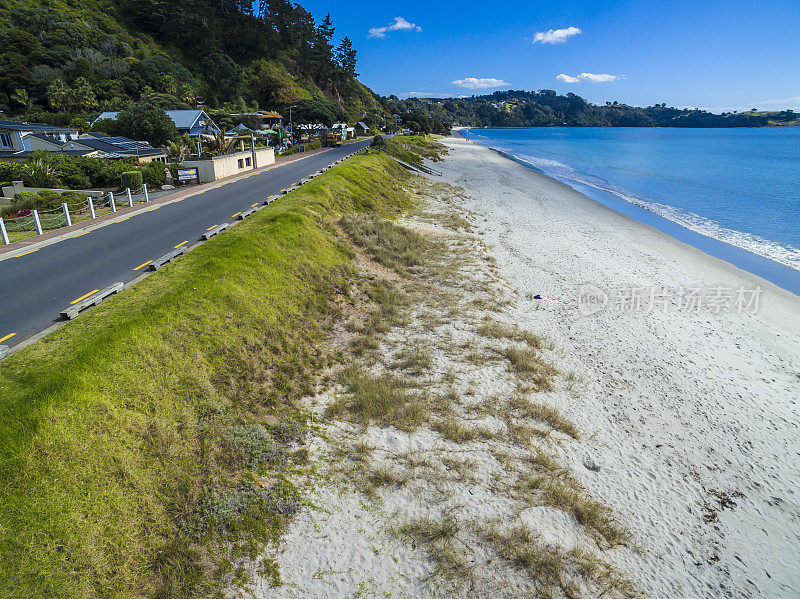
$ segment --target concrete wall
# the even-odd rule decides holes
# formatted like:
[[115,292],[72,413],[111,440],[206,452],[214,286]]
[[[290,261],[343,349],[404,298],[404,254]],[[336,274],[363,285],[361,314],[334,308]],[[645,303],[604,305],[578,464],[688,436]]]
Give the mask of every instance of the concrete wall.
[[253,153],[249,151],[239,152],[224,155],[205,160],[191,160],[182,162],[188,168],[197,168],[201,184],[214,181],[266,166],[275,162],[274,152],[273,148],[257,148],[255,152],[255,164],[253,164]]

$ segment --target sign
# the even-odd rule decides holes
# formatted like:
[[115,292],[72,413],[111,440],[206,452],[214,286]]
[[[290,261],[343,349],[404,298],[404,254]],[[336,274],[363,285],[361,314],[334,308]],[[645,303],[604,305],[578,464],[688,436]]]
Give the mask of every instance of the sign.
[[179,168],[177,172],[178,174],[178,181],[192,181],[198,179],[198,175],[197,168]]

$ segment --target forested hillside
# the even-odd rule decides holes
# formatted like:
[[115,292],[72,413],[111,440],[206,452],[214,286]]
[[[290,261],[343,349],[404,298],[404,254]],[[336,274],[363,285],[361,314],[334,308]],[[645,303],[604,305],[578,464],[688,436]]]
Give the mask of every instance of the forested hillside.
[[387,100],[388,107],[394,114],[399,114],[404,124],[415,130],[443,133],[453,124],[468,126],[611,126],[646,127],[756,127],[783,123],[773,117],[769,118],[763,113],[727,113],[717,114],[698,109],[672,108],[662,104],[646,107],[638,107],[612,102],[601,105],[595,105],[572,93],[561,95],[551,90],[534,91],[498,91],[490,95],[461,98],[432,99],[414,98],[403,100],[391,95]]
[[292,103],[302,103],[301,111],[321,109],[354,119],[382,108],[374,94],[356,80],[356,53],[349,38],[337,39],[329,16],[317,22],[307,10],[286,0],[263,0],[258,6],[244,0],[4,0],[0,5],[0,111],[9,116],[66,124],[78,115],[84,118],[101,110],[121,109],[143,100],[167,108],[193,108],[199,102],[211,108],[225,107],[233,111],[255,108],[280,110]]

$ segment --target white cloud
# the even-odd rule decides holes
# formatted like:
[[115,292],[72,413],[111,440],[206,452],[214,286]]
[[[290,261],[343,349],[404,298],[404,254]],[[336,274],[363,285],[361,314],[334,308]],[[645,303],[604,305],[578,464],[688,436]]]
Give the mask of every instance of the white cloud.
[[501,79],[493,78],[479,78],[469,77],[463,79],[452,81],[451,83],[460,87],[471,89],[483,89],[503,87],[510,85]]
[[574,77],[566,74],[560,74],[556,76],[557,80],[562,82],[571,84],[583,82],[598,83],[603,83],[612,82],[623,77],[617,75],[605,74],[582,73]]
[[380,38],[385,38],[387,32],[394,31],[410,31],[421,32],[422,28],[408,21],[404,18],[399,16],[394,18],[394,22],[384,27],[374,27],[369,29],[369,37]]
[[537,32],[534,37],[533,43],[550,44],[564,43],[569,37],[582,33],[582,30],[571,25],[570,27],[562,29],[552,29],[546,32]]

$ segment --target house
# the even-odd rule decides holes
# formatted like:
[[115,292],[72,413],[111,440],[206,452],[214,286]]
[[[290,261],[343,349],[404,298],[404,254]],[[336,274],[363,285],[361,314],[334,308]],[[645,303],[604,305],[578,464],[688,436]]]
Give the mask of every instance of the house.
[[355,132],[358,136],[364,136],[369,135],[370,127],[363,122],[359,122],[354,126]]
[[166,163],[168,154],[164,149],[155,148],[146,142],[133,140],[123,137],[108,137],[89,134],[83,134],[76,140],[69,141],[62,146],[62,151],[85,151],[84,156],[92,156],[112,160],[134,158],[143,163],[156,161]]
[[342,135],[342,139],[355,138],[355,128],[350,126],[346,123],[334,123],[331,129],[336,133],[340,133]]
[[76,139],[79,135],[78,129],[47,125],[45,124],[0,120],[0,158],[25,158],[37,149],[49,150],[53,148],[58,148],[69,140]]
[[[217,134],[221,131],[209,116],[201,109],[193,110],[166,110],[165,112],[169,118],[173,121],[179,133],[188,135],[192,137],[198,137],[202,135],[209,135],[213,136]],[[118,111],[107,111],[100,114],[92,124],[104,119],[116,120],[119,113]]]

